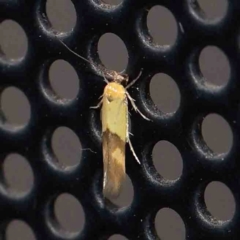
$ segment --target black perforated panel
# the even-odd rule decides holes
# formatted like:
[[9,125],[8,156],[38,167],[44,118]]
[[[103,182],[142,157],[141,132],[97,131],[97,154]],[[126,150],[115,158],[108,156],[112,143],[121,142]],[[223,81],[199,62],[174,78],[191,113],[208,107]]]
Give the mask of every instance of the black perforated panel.
[[[208,20],[195,0],[125,0],[118,6],[105,5],[99,0],[72,0],[77,14],[76,27],[69,33],[59,36],[70,48],[93,62],[91,65],[74,56],[59,42],[46,16],[45,0],[18,0],[12,1],[0,0],[0,20],[11,19],[17,22],[25,31],[28,41],[28,47],[26,55],[18,61],[11,61],[0,55],[0,85],[2,90],[9,86],[14,86],[25,94],[30,104],[31,116],[26,126],[12,127],[2,113],[0,121],[1,162],[10,152],[18,153],[27,159],[33,171],[34,184],[29,192],[17,193],[9,191],[2,172],[0,188],[0,220],[3,239],[7,224],[13,219],[20,219],[27,223],[33,231],[36,239],[107,239],[114,234],[120,234],[129,239],[158,239],[154,224],[155,215],[162,208],[170,208],[177,212],[183,221],[186,231],[186,239],[196,240],[215,239],[222,240],[239,239],[240,235],[239,229],[240,177],[239,151],[240,145],[239,135],[240,69],[239,47],[240,5],[238,0],[229,0],[226,14],[218,20]],[[133,135],[134,146],[142,164],[138,165],[127,146],[126,165],[127,173],[132,182],[134,190],[134,201],[126,208],[120,208],[109,201],[104,202],[101,192],[102,180],[101,126],[99,112],[89,107],[96,105],[105,85],[101,74],[104,67],[97,54],[97,46],[99,38],[108,31],[120,37],[127,48],[129,58],[126,72],[133,80],[143,68],[142,78],[129,91],[140,109],[151,121],[147,122],[131,109],[131,131]],[[227,56],[230,67],[230,78],[225,86],[217,87],[206,82],[200,70],[198,62],[199,55],[203,48],[213,45],[217,47]],[[173,15],[177,23],[177,37],[172,46],[159,46],[153,42],[146,24],[148,11],[155,5],[165,6]],[[201,131],[202,120],[210,113],[217,113],[226,120],[232,131],[234,141],[228,153],[221,154],[215,153],[204,143]],[[154,105],[149,93],[150,80],[156,73],[165,73],[175,80],[181,96],[180,104],[176,111],[170,114],[163,113]],[[69,127],[81,141],[83,150],[80,162],[72,167],[66,168],[59,163],[51,147],[51,137],[55,129],[61,126]],[[204,190],[211,181],[220,181],[230,189],[235,199],[236,207],[233,218],[227,221],[217,220],[208,212],[204,200]],[[76,197],[83,207],[85,218],[85,224],[81,232],[68,232],[63,230],[54,215],[54,201],[61,193],[68,193]],[[183,163],[183,169],[180,177],[175,180],[166,180],[156,171],[151,157],[154,145],[161,140],[169,141],[179,150]],[[48,75],[50,65],[57,59],[66,60],[75,70],[80,80],[80,87],[77,95],[70,100],[59,97],[52,89]]]

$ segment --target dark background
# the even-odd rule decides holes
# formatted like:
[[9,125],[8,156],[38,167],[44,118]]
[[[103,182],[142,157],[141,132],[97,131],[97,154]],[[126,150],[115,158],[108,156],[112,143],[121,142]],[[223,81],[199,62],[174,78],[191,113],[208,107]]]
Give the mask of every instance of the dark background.
[[[184,27],[175,18],[171,11],[160,5],[148,9],[147,26],[155,44],[164,46],[173,45],[178,33],[178,24],[184,35]],[[207,83],[212,86],[221,87],[227,84],[230,76],[230,68],[228,58],[217,46],[209,45],[202,50],[198,60],[201,72]],[[9,127],[20,128],[28,123],[31,117],[31,103],[22,90],[10,86],[2,90],[0,101],[2,111]],[[160,111],[167,114],[171,114],[178,110],[181,100],[181,95],[176,81],[164,72],[160,72],[152,77],[150,84],[150,94],[153,101]],[[4,177],[11,192],[28,192],[34,184],[34,176],[27,159],[14,151],[2,160]],[[10,61],[20,61],[26,54],[28,47],[27,37],[22,27],[16,22],[10,19],[4,19],[0,26],[0,44],[2,51],[2,57]],[[210,149],[217,154],[228,152],[232,145],[232,133],[229,125],[225,119],[217,114],[213,113],[206,116],[201,127],[203,138]],[[233,217],[235,209],[234,195],[226,185],[218,181],[213,181],[206,187],[204,198],[207,208],[216,219],[225,221]],[[81,143],[78,137],[70,128],[63,126],[54,131],[51,142],[53,150],[62,166],[74,166],[80,162],[82,150]],[[154,147],[152,155],[155,168],[163,178],[175,180],[181,177],[183,164],[181,154],[173,144],[167,141],[160,141]],[[70,100],[76,97],[81,84],[73,67],[66,61],[59,59],[52,64],[49,73],[49,77],[52,88],[60,97]],[[56,217],[63,229],[74,232],[83,229],[84,223],[84,213],[80,202],[72,195],[63,193],[56,199],[54,207]],[[116,34],[106,33],[100,39],[98,43],[98,53],[102,62],[106,68],[121,71],[127,67],[128,61],[128,53],[124,43]],[[47,17],[52,24],[52,28],[60,32],[69,32],[74,28],[76,21],[76,10],[70,0],[48,0],[46,6]],[[163,208],[158,211],[155,220],[155,225],[158,236],[163,240],[181,240],[186,238],[184,221],[177,212],[169,208]],[[29,225],[19,219],[13,219],[6,227],[6,235],[8,240],[20,239],[25,240],[35,239],[34,232]],[[228,0],[198,0],[199,5],[210,21],[223,18],[227,10]],[[133,187],[129,176],[124,185],[123,190],[119,198],[112,201],[119,206],[124,207],[130,205],[133,199]],[[105,3],[116,5],[120,4],[122,0],[104,0]],[[122,235],[113,235],[109,239],[127,239]],[[90,149],[83,149],[84,152]],[[132,142],[134,146],[134,136]]]

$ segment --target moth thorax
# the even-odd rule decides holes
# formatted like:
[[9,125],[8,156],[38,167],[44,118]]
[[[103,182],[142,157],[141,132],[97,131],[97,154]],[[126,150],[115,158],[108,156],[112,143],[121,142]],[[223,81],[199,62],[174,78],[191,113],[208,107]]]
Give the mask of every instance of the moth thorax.
[[124,99],[126,95],[126,91],[124,87],[119,83],[115,82],[111,82],[108,84],[107,85],[104,90],[104,95],[107,96],[108,100],[111,101],[115,99]]

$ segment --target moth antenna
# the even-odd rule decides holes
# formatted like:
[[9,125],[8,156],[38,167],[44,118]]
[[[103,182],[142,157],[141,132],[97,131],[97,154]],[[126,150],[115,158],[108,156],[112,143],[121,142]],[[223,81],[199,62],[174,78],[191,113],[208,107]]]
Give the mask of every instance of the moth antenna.
[[132,82],[128,84],[125,89],[127,89],[131,87],[140,77],[142,75],[143,69],[141,69],[141,70],[136,78],[131,81]]
[[105,76],[106,75],[103,75],[104,81],[104,82],[108,84],[109,82]]
[[119,73],[119,74],[123,74],[125,71],[125,69],[120,72]]
[[92,63],[89,61],[89,60],[78,54],[71,49],[63,42],[58,38],[59,42],[67,49],[73,54],[78,57],[87,62],[90,64]]

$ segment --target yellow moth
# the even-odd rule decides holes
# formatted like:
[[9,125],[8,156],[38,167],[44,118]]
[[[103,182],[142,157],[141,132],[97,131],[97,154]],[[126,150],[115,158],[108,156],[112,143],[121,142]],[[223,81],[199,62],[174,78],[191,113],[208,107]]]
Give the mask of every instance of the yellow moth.
[[104,176],[103,185],[103,196],[110,198],[118,196],[123,182],[125,178],[125,147],[126,143],[129,143],[130,148],[136,160],[140,164],[139,160],[133,149],[129,136],[128,111],[128,103],[127,99],[129,99],[134,109],[140,113],[142,117],[149,121],[138,109],[135,104],[133,100],[127,91],[127,89],[135,83],[140,76],[140,75],[129,84],[125,88],[124,86],[128,81],[128,76],[114,72],[108,73],[108,77],[111,79],[111,83],[105,78],[107,84],[104,90],[101,101],[95,108],[102,106],[101,111],[102,132],[103,150]]
[[[132,82],[125,87],[124,87],[128,82],[128,76],[125,74],[121,74],[114,71],[109,71],[104,79],[107,84],[101,97],[101,100],[98,105],[91,108],[97,108],[101,107],[102,137],[103,161],[104,168],[103,191],[104,197],[111,198],[116,197],[119,195],[121,187],[125,179],[125,145],[128,143],[133,154],[138,163],[141,164],[132,146],[129,136],[128,111],[128,98],[131,103],[135,111],[137,111],[145,120],[150,120],[142,114],[127,91],[127,89],[135,83],[139,79],[141,72],[136,79],[132,80]],[[90,63],[90,61],[75,53],[62,42],[61,42],[65,47],[77,56]]]

